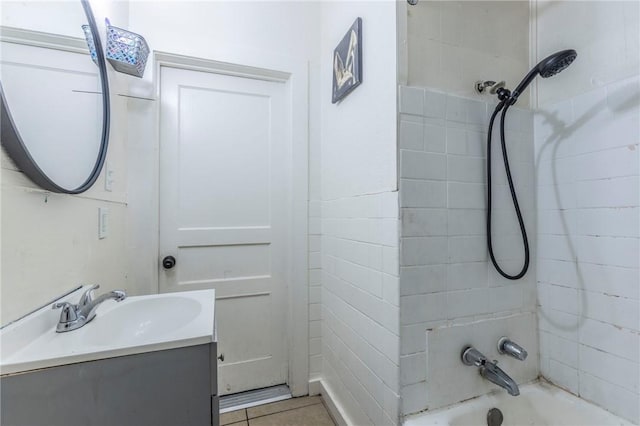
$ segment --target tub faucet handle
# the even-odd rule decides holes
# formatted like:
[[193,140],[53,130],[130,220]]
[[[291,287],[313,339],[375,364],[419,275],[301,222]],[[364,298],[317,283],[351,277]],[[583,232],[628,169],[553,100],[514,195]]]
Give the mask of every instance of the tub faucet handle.
[[504,336],[499,339],[498,344],[498,352],[501,354],[506,354],[511,356],[519,360],[523,361],[527,358],[528,354],[526,350],[522,347],[505,336]]
[[479,367],[485,365],[488,361],[486,357],[479,351],[472,347],[466,347],[463,351],[461,356],[462,362],[466,365]]

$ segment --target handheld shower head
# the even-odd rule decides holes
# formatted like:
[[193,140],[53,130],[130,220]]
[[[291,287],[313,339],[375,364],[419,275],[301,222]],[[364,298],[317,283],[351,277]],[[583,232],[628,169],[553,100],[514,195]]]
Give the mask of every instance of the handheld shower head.
[[538,63],[525,77],[521,82],[513,91],[511,94],[509,104],[513,105],[517,100],[518,97],[538,74],[545,79],[553,76],[567,68],[577,57],[577,52],[572,49],[568,49],[557,52],[547,57]]
[[543,78],[551,77],[562,71],[566,68],[576,59],[577,55],[575,50],[570,49],[558,52],[546,58],[537,65],[536,67]]

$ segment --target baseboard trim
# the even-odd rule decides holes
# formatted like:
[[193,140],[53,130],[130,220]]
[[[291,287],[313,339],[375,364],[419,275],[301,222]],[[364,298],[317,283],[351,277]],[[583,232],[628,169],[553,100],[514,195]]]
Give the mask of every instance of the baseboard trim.
[[338,426],[352,426],[353,424],[344,411],[343,407],[338,401],[330,387],[321,379],[314,379],[309,381],[309,395],[321,395],[326,406],[332,418]]

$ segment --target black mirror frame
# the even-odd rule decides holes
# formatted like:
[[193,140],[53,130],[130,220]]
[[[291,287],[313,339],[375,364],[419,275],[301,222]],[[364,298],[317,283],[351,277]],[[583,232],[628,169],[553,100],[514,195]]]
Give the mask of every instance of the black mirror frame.
[[88,0],[80,0],[90,27],[96,51],[101,83],[103,106],[103,120],[100,150],[94,166],[91,173],[85,182],[77,188],[69,189],[61,187],[48,177],[38,165],[30,154],[19,133],[10,113],[1,84],[0,85],[0,139],[7,153],[23,173],[27,176],[36,184],[45,190],[56,193],[75,194],[83,193],[93,186],[101,172],[106,158],[108,146],[110,125],[110,102],[106,63],[96,23]]

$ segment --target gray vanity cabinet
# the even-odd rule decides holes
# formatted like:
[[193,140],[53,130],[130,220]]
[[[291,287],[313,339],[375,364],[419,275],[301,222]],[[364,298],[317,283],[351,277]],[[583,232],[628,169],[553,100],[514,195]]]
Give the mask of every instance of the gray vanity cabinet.
[[0,418],[2,426],[162,426],[219,426],[217,386],[217,343],[206,344],[105,359],[61,366],[0,377]]

